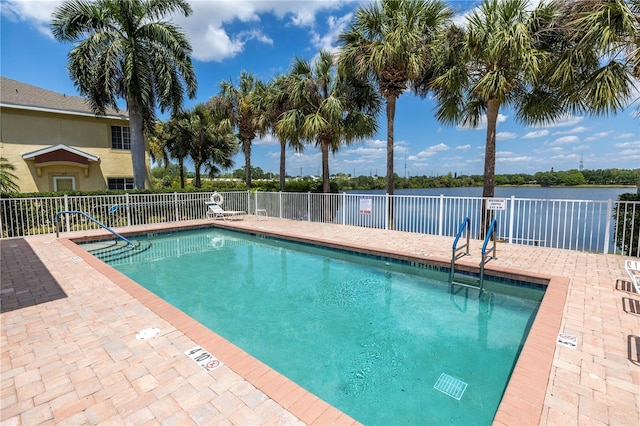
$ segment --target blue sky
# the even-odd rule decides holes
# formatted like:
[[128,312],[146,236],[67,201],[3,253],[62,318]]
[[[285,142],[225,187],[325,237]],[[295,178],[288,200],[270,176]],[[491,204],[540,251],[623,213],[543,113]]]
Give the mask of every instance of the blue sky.
[[[197,98],[184,102],[187,107],[206,101],[218,92],[218,83],[224,79],[236,79],[243,69],[266,81],[288,70],[295,55],[311,60],[321,48],[335,50],[337,34],[349,24],[354,10],[362,2],[339,0],[226,0],[190,1],[194,13],[190,18],[174,19],[187,34],[193,46],[193,58],[198,84]],[[625,110],[607,117],[568,116],[550,126],[529,128],[516,122],[512,111],[501,109],[498,127],[496,173],[534,173],[538,171],[578,169],[582,160],[584,169],[640,167],[640,122],[637,102]],[[418,98],[407,92],[398,99],[395,126],[395,172],[401,175],[483,174],[485,128],[465,129],[442,125],[434,118],[434,102]],[[53,91],[74,95],[78,94],[66,70],[67,54],[73,45],[56,42],[52,37],[48,25],[51,13],[61,1],[25,1],[1,0],[0,45],[0,75]],[[330,159],[330,172],[360,175],[384,175],[386,168],[386,119],[383,113],[378,119],[379,131],[374,137],[344,148]],[[318,148],[308,145],[303,154],[287,153],[287,175],[320,175],[321,159]],[[277,174],[279,168],[279,145],[273,137],[267,137],[253,142],[252,165]],[[464,15],[477,1],[449,1],[459,13],[457,21],[464,22]],[[243,167],[245,159],[238,154],[233,169]]]

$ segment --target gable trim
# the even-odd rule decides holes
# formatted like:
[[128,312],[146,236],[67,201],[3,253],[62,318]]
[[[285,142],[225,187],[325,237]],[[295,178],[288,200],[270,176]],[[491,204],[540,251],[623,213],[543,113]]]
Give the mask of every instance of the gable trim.
[[62,150],[66,151],[73,154],[86,158],[87,161],[92,161],[94,162],[99,161],[99,157],[74,148],[68,146],[63,144],[56,145],[30,152],[22,155],[23,160],[34,160],[38,156],[50,153],[55,151]]

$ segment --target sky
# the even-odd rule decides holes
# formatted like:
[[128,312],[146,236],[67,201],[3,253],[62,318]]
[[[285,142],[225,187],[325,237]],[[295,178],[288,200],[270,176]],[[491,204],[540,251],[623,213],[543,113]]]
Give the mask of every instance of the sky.
[[[186,33],[193,48],[192,58],[198,83],[196,99],[185,99],[185,108],[205,101],[219,92],[219,83],[224,80],[236,81],[242,71],[247,71],[266,82],[289,70],[295,56],[312,61],[321,48],[336,52],[338,35],[351,21],[354,11],[364,1],[344,0],[191,0],[193,15],[172,18]],[[636,102],[624,110],[606,117],[566,116],[549,126],[529,127],[517,122],[512,110],[501,108],[497,133],[496,174],[531,173],[539,171],[579,169],[640,168],[640,103]],[[435,103],[406,92],[398,98],[395,125],[394,172],[401,176],[459,174],[483,174],[486,125],[473,129],[444,125],[435,118]],[[56,92],[79,96],[66,68],[67,56],[73,44],[55,41],[49,28],[51,13],[62,2],[54,0],[23,1],[15,0],[0,0],[0,75]],[[378,132],[372,137],[343,148],[329,159],[330,174],[383,176],[386,172],[386,118],[383,111],[378,118]],[[280,146],[275,138],[268,136],[253,141],[251,163],[266,172],[279,173]],[[287,152],[287,175],[321,175],[321,156],[318,147],[307,145],[303,153]],[[456,21],[463,24],[470,9],[479,2],[448,0],[449,4],[457,11]],[[233,169],[244,167],[244,157],[238,153]]]

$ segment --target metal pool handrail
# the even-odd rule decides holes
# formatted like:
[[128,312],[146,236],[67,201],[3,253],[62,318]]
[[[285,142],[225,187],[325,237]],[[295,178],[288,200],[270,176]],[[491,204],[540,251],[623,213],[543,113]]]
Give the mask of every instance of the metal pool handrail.
[[[496,219],[492,219],[486,236],[482,247],[480,269],[480,292],[482,293],[483,289],[484,275],[485,263],[492,259],[496,259],[496,247],[497,243],[496,238],[496,233],[497,223]],[[493,246],[487,251],[487,246],[490,240],[493,241]],[[487,252],[491,252],[491,254],[487,257]]]
[[59,238],[59,221],[58,219],[60,215],[65,214],[79,214],[85,217],[110,232],[117,237],[124,241],[131,246],[136,247],[136,245],[128,239],[121,235],[111,228],[105,225],[99,221],[87,214],[81,211],[60,211],[55,214],[54,219],[54,223],[56,227],[56,237]]
[[[452,253],[450,275],[449,282],[453,283],[455,272],[455,260],[459,257],[458,252],[466,248],[466,252],[462,254],[462,256],[469,255],[470,245],[470,231],[471,221],[469,217],[466,217],[461,224],[458,231],[455,239],[452,245]],[[466,230],[466,244],[462,246],[457,247],[459,240],[465,230]]]

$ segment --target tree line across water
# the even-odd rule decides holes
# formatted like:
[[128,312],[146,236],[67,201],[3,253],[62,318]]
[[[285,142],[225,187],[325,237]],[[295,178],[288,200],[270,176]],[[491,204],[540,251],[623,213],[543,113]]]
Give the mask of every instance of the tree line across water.
[[[565,171],[538,172],[534,174],[497,174],[495,181],[497,186],[506,185],[538,185],[544,187],[590,185],[610,185],[631,186],[637,183],[640,169],[612,169],[582,170],[573,169]],[[396,174],[394,178],[395,189],[441,188],[452,187],[482,187],[484,183],[484,175],[468,175],[452,173],[439,176],[416,176],[402,177]],[[339,173],[331,176],[330,180],[331,192],[339,192],[353,190],[385,190],[387,177],[374,175],[353,176],[349,174]],[[203,179],[200,190],[242,190],[247,189],[243,180],[245,169],[238,169],[231,173],[223,174],[215,179]],[[180,181],[177,165],[166,167],[157,167],[152,170],[153,184],[155,189],[180,190]],[[285,191],[298,192],[322,192],[322,182],[316,176],[285,176]],[[264,191],[275,191],[280,190],[278,175],[264,171],[259,167],[252,167],[252,174],[254,178],[253,189]],[[187,173],[185,190],[198,190],[194,185],[194,173]]]

